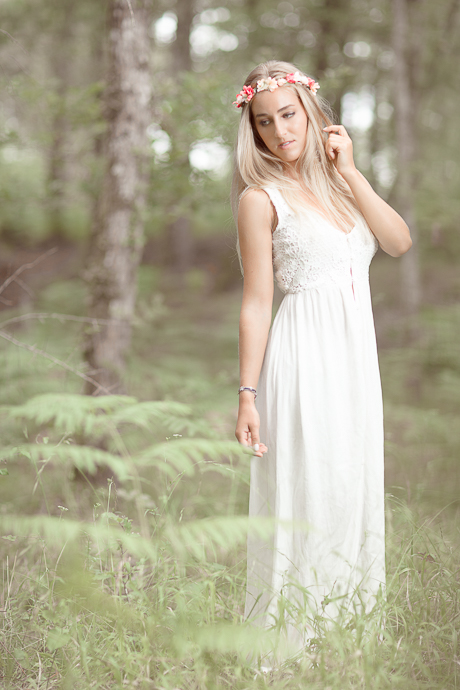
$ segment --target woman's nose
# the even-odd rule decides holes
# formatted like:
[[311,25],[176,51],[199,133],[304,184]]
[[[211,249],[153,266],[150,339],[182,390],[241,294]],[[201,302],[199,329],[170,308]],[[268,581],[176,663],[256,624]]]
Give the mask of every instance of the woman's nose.
[[280,118],[279,120],[275,120],[274,125],[275,123],[275,136],[278,138],[283,138],[285,134],[285,122],[284,120]]

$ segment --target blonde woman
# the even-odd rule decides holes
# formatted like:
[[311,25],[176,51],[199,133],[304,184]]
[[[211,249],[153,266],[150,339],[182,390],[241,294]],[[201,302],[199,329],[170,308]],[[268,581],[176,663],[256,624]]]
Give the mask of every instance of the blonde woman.
[[[240,388],[236,437],[241,444],[253,447],[249,515],[275,517],[271,538],[249,537],[246,617],[266,628],[279,622],[295,646],[303,646],[315,635],[314,616],[338,620],[339,612],[359,605],[368,611],[385,585],[384,546],[383,427],[381,389],[368,276],[369,265],[378,247],[396,258],[411,248],[410,231],[401,217],[377,195],[354,164],[352,142],[344,127],[333,123],[330,108],[318,94],[319,84],[290,64],[271,60],[252,70],[234,104],[242,111],[236,148],[233,194],[244,280],[240,325]],[[272,326],[273,275],[285,295]]]

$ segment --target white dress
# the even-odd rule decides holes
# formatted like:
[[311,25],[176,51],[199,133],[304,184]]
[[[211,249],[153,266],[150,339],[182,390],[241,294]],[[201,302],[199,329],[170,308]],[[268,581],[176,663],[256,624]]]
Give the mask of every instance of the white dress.
[[266,629],[283,620],[288,639],[298,649],[315,636],[315,615],[332,621],[340,619],[341,612],[361,607],[369,611],[385,583],[384,534],[383,435],[382,397],[368,274],[368,270],[379,244],[362,218],[347,235],[310,208],[296,216],[277,189],[266,189],[279,219],[273,238],[273,262],[277,284],[285,294],[270,332],[258,387],[257,407],[261,418],[260,438],[269,448],[264,457],[251,459],[250,516],[274,518],[270,537],[254,529],[248,537],[248,572],[245,617]]

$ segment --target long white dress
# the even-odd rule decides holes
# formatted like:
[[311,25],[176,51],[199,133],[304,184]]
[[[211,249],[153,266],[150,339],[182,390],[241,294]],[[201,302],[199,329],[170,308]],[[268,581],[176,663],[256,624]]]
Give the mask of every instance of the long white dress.
[[280,623],[281,616],[288,639],[298,649],[315,636],[315,616],[337,621],[342,610],[371,609],[380,588],[385,587],[383,451],[383,415],[381,389],[368,272],[378,244],[365,221],[361,218],[347,235],[310,208],[296,215],[276,189],[265,189],[277,211],[278,224],[273,236],[273,258],[276,282],[285,294],[271,329],[258,386],[257,406],[261,420],[260,438],[269,448],[264,457],[251,459],[249,515],[255,517],[272,517],[275,524],[269,536],[254,529],[248,537],[248,572],[245,617],[266,629]]

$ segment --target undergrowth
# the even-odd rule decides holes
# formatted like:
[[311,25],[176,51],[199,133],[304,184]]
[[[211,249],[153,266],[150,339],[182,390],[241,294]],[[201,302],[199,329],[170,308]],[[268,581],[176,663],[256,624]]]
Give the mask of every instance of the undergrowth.
[[[2,681],[5,688],[116,688],[195,689],[271,687],[276,688],[457,688],[459,683],[459,550],[439,530],[417,519],[403,501],[388,495],[388,583],[387,598],[370,613],[351,616],[345,625],[319,628],[320,634],[306,650],[264,674],[257,663],[278,644],[278,630],[260,631],[244,623],[242,613],[245,585],[244,548],[249,522],[238,510],[235,495],[248,485],[249,456],[233,442],[203,437],[205,429],[185,405],[174,403],[141,403],[124,396],[89,398],[73,394],[41,395],[20,406],[3,407],[2,414],[36,440],[4,448],[1,453],[9,471],[19,464],[22,473],[33,476],[32,494],[42,494],[41,513],[2,514],[3,594],[1,604]],[[58,476],[64,503],[56,504],[54,482]],[[250,528],[265,533],[272,525],[253,521]],[[209,499],[216,491],[227,498],[218,505]],[[384,617],[384,630],[373,622]],[[151,440],[166,435],[168,440],[156,443]]]
[[[333,690],[393,688],[443,690],[460,687],[458,493],[460,489],[458,415],[460,403],[458,339],[460,332],[460,313],[456,305],[422,314],[419,340],[411,345],[395,329],[394,346],[380,351],[385,406],[387,511],[387,598],[367,615],[357,614],[331,629],[318,620],[318,636],[301,655],[288,657],[265,674],[258,664],[280,641],[281,616],[271,631],[263,632],[244,624],[245,546],[248,527],[264,533],[274,526],[261,522],[248,523],[247,514],[250,457],[231,440],[237,385],[237,296],[217,296],[202,309],[195,298],[174,309],[141,296],[142,311],[128,368],[129,389],[137,396],[82,397],[72,375],[8,344],[0,346],[0,500],[2,587],[0,602],[0,687],[23,690],[144,688],[148,690],[194,690],[272,688]],[[15,325],[17,338],[47,350],[77,368],[81,365],[78,348],[79,325],[70,321],[61,331],[43,319]],[[67,296],[75,292],[70,284],[45,294],[37,312],[66,312]],[[155,396],[158,402],[138,402]]]

